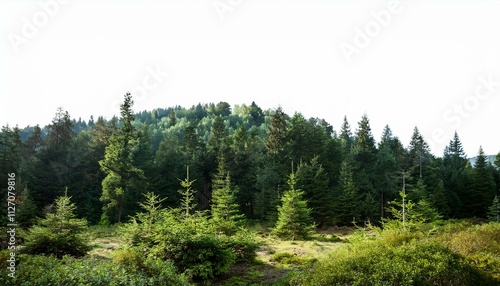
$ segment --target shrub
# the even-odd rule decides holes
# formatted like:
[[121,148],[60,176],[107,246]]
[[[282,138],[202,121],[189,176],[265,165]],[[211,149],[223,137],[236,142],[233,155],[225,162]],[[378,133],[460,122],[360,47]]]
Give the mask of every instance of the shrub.
[[144,262],[145,269],[142,270],[126,268],[119,264],[111,261],[94,258],[88,258],[78,259],[66,256],[61,259],[50,257],[34,255],[21,255],[20,263],[16,267],[15,277],[11,278],[7,276],[6,269],[0,269],[0,285],[97,285],[95,286],[121,285],[190,285],[185,277],[177,273],[175,269],[169,262],[149,259]]
[[442,234],[438,239],[446,246],[456,253],[465,256],[469,262],[481,269],[490,273],[500,280],[500,224],[496,223],[490,223],[478,226],[480,225],[459,228],[459,230],[455,232]]
[[230,249],[233,254],[235,258],[235,262],[253,262],[255,259],[257,254],[256,252],[261,245],[262,244],[255,240],[255,236],[248,231],[244,229],[240,229],[235,235],[231,236],[221,236],[220,238],[223,244],[226,249]]
[[74,213],[76,208],[74,204],[70,202],[70,197],[64,196],[56,199],[56,212],[47,214],[46,218],[42,220],[28,230],[25,239],[25,243],[22,249],[22,253],[33,254],[53,255],[59,258],[65,255],[71,255],[77,257],[85,255],[91,248],[87,238],[83,235],[87,227],[87,222],[83,219],[76,219]]
[[292,172],[289,177],[288,184],[290,189],[286,191],[281,199],[282,203],[278,208],[278,220],[274,229],[272,229],[272,233],[280,238],[289,239],[306,239],[310,237],[311,233],[315,226],[312,222],[311,211],[307,206],[307,201],[303,199],[303,191],[295,189],[295,173]]
[[154,247],[154,253],[172,262],[180,272],[184,272],[195,280],[200,280],[204,282],[208,282],[217,276],[226,272],[233,263],[235,259],[234,255],[230,250],[226,248],[222,241],[213,234],[200,234],[181,231],[169,235],[162,238],[158,245]]
[[310,261],[310,259],[303,257],[298,256],[291,253],[286,252],[282,252],[280,253],[276,253],[272,255],[272,260],[279,263],[284,264],[298,265],[302,265]]
[[465,285],[496,285],[497,281],[470,265],[462,258],[436,242],[428,242],[408,243],[394,247],[387,247],[378,241],[355,244],[350,248],[341,250],[327,259],[320,260],[309,270],[305,270],[301,273],[291,278],[291,285]]

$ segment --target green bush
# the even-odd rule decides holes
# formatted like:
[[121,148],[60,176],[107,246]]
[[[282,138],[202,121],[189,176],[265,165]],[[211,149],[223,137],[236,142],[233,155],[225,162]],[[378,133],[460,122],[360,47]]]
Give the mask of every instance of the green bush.
[[59,258],[65,255],[71,255],[77,257],[83,256],[91,249],[88,240],[85,236],[85,232],[87,228],[87,222],[83,219],[76,219],[74,213],[76,208],[74,204],[70,202],[70,197],[63,196],[55,200],[56,208],[55,213],[48,213],[45,219],[39,221],[39,223],[30,228],[27,232],[24,245],[22,249],[22,253],[33,254],[53,255]]
[[488,272],[498,279],[500,279],[500,223],[488,223],[488,224],[463,227],[453,227],[457,230],[453,232],[446,232],[440,235],[439,239],[443,244],[456,253],[465,256],[469,262],[480,269]]
[[286,252],[282,252],[280,253],[276,253],[272,255],[272,260],[279,263],[284,264],[298,265],[302,265],[312,260],[304,257],[302,257],[298,256],[291,253]]
[[235,235],[231,236],[221,236],[220,238],[223,244],[226,249],[230,249],[233,254],[235,258],[235,262],[253,262],[255,259],[257,254],[256,252],[262,244],[255,240],[255,236],[248,231],[244,229],[240,229]]
[[464,286],[469,285],[497,285],[499,281],[488,275],[481,272],[466,262],[463,258],[436,242],[415,242],[407,243],[394,247],[386,247],[379,241],[374,242],[358,243],[349,248],[344,249],[326,259],[317,262],[314,266],[291,278],[291,285],[460,285]]
[[145,269],[141,270],[123,267],[122,265],[111,261],[94,258],[88,258],[78,259],[66,256],[61,259],[44,256],[21,255],[20,261],[16,268],[15,277],[11,278],[7,276],[6,269],[0,269],[0,285],[22,285],[26,286],[33,285],[98,285],[96,286],[120,285],[190,285],[184,276],[179,275],[171,264],[165,261],[155,260],[149,259],[144,262]]

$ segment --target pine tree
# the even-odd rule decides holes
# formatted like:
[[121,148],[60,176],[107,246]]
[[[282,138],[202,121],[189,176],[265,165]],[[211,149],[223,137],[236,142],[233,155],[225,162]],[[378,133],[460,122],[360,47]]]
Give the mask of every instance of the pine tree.
[[353,137],[351,132],[351,128],[347,120],[347,116],[344,116],[343,123],[341,127],[340,137],[339,135],[343,151],[344,156],[346,156],[350,151],[353,141]]
[[16,207],[16,220],[20,226],[24,228],[31,227],[35,222],[37,215],[37,208],[29,191],[26,187],[19,196],[19,201]]
[[239,226],[243,216],[239,214],[239,207],[236,201],[235,195],[239,189],[232,185],[229,173],[226,169],[222,160],[220,160],[217,173],[214,175],[212,197],[211,216],[212,214],[211,220],[217,232],[221,232],[227,235],[231,235],[237,232]]
[[70,255],[78,257],[84,256],[91,248],[87,239],[85,238],[84,233],[87,227],[87,221],[84,219],[79,219],[75,218],[75,212],[76,208],[75,204],[71,202],[71,198],[65,195],[56,199],[55,204],[56,208],[54,213],[48,213],[45,219],[41,220],[38,224],[29,229],[25,238],[25,243],[22,250],[24,253],[33,254],[53,255],[59,258],[65,255]]
[[180,208],[182,212],[183,218],[187,221],[191,217],[191,213],[195,210],[196,205],[194,194],[195,192],[192,188],[192,184],[196,181],[194,180],[190,180],[189,177],[189,166],[186,166],[186,177],[183,181],[179,179],[181,186],[185,189],[179,191],[182,197],[181,198],[181,204]]
[[311,210],[307,206],[307,201],[303,199],[303,193],[301,190],[295,189],[296,182],[295,173],[292,172],[289,176],[288,182],[289,188],[284,194],[282,198],[282,204],[278,208],[278,220],[275,227],[271,232],[281,238],[293,239],[307,239],[314,228],[310,214]]
[[323,225],[331,223],[333,214],[332,213],[332,193],[330,192],[328,175],[319,162],[319,158],[316,156],[307,164],[302,162],[298,167],[296,175],[298,189],[304,190],[304,199],[308,201],[308,205],[311,209],[311,216],[318,225]]
[[488,216],[488,220],[492,222],[500,222],[500,200],[498,196],[495,196],[495,197],[492,204],[489,208]]
[[335,204],[334,213],[337,224],[344,225],[349,225],[355,222],[360,220],[361,216],[361,206],[362,208],[361,200],[354,182],[352,170],[351,166],[348,160],[343,160],[341,168],[339,182],[339,190],[338,195],[335,199]]
[[453,140],[450,141],[448,146],[445,148],[442,163],[442,168],[441,175],[447,203],[446,205],[449,210],[449,212],[444,209],[440,208],[440,211],[447,216],[456,217],[466,217],[471,216],[474,209],[467,203],[471,200],[474,201],[473,194],[471,192],[473,180],[470,173],[466,168],[469,163],[467,159],[457,132],[455,132]]
[[138,145],[136,129],[131,125],[134,118],[131,108],[133,101],[129,92],[124,97],[124,102],[120,107],[121,116],[120,120],[122,125],[118,132],[112,135],[109,140],[109,144],[105,150],[105,155],[104,159],[99,161],[102,171],[107,175],[102,182],[102,194],[100,199],[104,204],[104,210],[109,218],[113,218],[113,222],[121,222],[123,215],[128,215],[132,214],[138,209],[137,202],[144,185],[144,172],[133,164],[133,149]]
[[380,216],[381,218],[385,217],[385,209],[388,202],[393,200],[396,198],[397,182],[397,172],[400,166],[396,162],[396,160],[390,149],[391,139],[383,136],[383,138],[377,152],[375,165],[376,165],[375,171],[376,179],[374,183],[375,188],[378,192],[379,206]]
[[286,142],[286,135],[287,127],[286,116],[281,107],[279,107],[275,112],[271,120],[270,127],[267,133],[267,135],[265,140],[265,144],[267,148],[269,154],[273,154],[275,155],[279,154],[284,150]]
[[371,132],[370,124],[367,116],[365,113],[359,123],[359,126],[356,132],[355,140],[351,149],[350,157],[352,158],[352,163],[353,177],[358,191],[364,199],[362,212],[362,218],[366,220],[373,220],[380,217],[379,205],[380,197],[380,193],[377,192],[374,186],[376,179],[375,173],[376,161],[376,152],[375,141]]
[[496,190],[496,187],[493,180],[492,175],[487,167],[486,157],[481,146],[479,151],[474,168],[474,190],[476,198],[473,202],[468,203],[473,204],[474,210],[473,214],[479,217],[486,218],[488,207],[494,198]]

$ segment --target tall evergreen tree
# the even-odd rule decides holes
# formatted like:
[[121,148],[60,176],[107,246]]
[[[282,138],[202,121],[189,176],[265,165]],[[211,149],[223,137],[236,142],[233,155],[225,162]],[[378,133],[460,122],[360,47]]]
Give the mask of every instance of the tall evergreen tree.
[[328,175],[318,161],[318,157],[314,157],[309,163],[301,163],[298,168],[296,174],[297,188],[304,191],[304,199],[308,201],[308,205],[311,209],[311,215],[317,225],[325,225],[332,222],[333,217],[332,210],[332,201],[333,197],[330,191]]
[[286,116],[281,107],[278,107],[271,119],[270,126],[266,136],[265,143],[267,150],[269,154],[277,155],[284,151],[286,140],[287,125]]
[[344,116],[343,123],[341,127],[340,134],[339,138],[340,138],[341,143],[344,155],[345,157],[350,151],[351,147],[353,143],[353,137],[351,132],[351,128],[346,116]]
[[335,198],[334,211],[335,220],[337,224],[342,225],[349,225],[360,220],[361,216],[362,200],[356,188],[353,177],[352,168],[348,160],[344,160],[341,167],[339,182],[339,191],[337,197]]
[[229,173],[225,167],[222,160],[220,160],[217,172],[214,176],[213,180],[213,184],[211,212],[211,220],[218,232],[222,232],[227,235],[231,235],[237,232],[238,228],[243,217],[239,212],[239,207],[236,202],[236,198],[235,194],[239,191],[236,186],[232,185]]
[[137,146],[137,133],[132,124],[134,117],[131,109],[133,102],[131,95],[128,92],[124,97],[124,101],[120,107],[121,119],[121,127],[118,132],[112,135],[109,140],[109,144],[105,150],[105,158],[99,162],[101,169],[107,175],[102,182],[102,194],[100,199],[104,204],[104,211],[108,218],[113,222],[121,222],[123,216],[130,215],[138,208],[137,204],[141,195],[143,185],[144,175],[142,170],[133,165],[132,149]]
[[487,159],[481,146],[474,166],[474,184],[475,200],[468,202],[473,210],[473,215],[484,218],[486,218],[487,211],[489,206],[493,200],[496,192],[496,187],[494,183],[492,175],[487,167]]
[[377,193],[374,185],[376,179],[375,175],[376,159],[376,152],[375,141],[371,132],[371,129],[367,115],[365,113],[360,122],[356,133],[355,140],[351,149],[350,157],[352,158],[352,164],[355,183],[359,193],[364,199],[364,207],[362,213],[364,219],[372,220],[380,218],[379,204],[380,198],[380,193]]
[[471,198],[471,188],[473,190],[471,172],[467,168],[469,163],[467,159],[457,132],[455,132],[453,140],[450,141],[449,145],[445,148],[442,163],[442,168],[441,175],[449,212],[442,209],[439,210],[446,216],[457,217],[463,217],[472,215],[472,209],[468,202]]
[[59,107],[52,121],[49,125],[44,147],[40,151],[27,167],[26,171],[28,186],[32,193],[33,198],[39,210],[51,204],[61,195],[65,187],[72,186],[75,173],[79,171],[77,167],[80,167],[81,161],[70,154],[72,150],[75,134],[72,121],[68,112]]
[[310,210],[307,206],[307,201],[303,199],[303,192],[300,190],[295,188],[296,184],[296,180],[295,173],[292,172],[289,176],[288,183],[289,188],[284,194],[282,198],[282,203],[278,208],[278,219],[275,227],[272,231],[272,233],[282,238],[288,238],[294,240],[295,238],[302,239],[308,238],[314,226],[310,214]]
[[391,147],[393,140],[392,134],[387,126],[382,137],[382,139],[378,149],[376,157],[375,170],[376,179],[374,185],[378,193],[379,210],[381,218],[385,217],[385,210],[388,203],[396,198],[397,194],[397,174],[401,167],[397,162],[395,157],[392,152]]
[[491,206],[489,207],[488,212],[488,220],[492,222],[500,222],[500,201],[499,196],[495,196]]

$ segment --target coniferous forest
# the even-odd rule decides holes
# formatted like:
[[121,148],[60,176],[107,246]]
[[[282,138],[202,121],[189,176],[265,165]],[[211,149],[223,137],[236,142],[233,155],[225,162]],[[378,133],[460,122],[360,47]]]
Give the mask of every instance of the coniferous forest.
[[[500,285],[500,154],[484,154],[480,146],[473,162],[465,154],[457,132],[439,157],[433,154],[416,126],[410,142],[403,142],[386,125],[381,135],[372,133],[368,116],[331,123],[319,118],[305,118],[301,113],[287,114],[280,108],[264,110],[255,103],[234,105],[224,102],[162,108],[134,113],[132,95],[126,94],[120,107],[120,117],[92,117],[87,121],[73,118],[62,108],[56,110],[52,122],[23,128],[3,126],[0,135],[0,176],[2,200],[8,201],[9,179],[15,173],[17,239],[16,278],[9,277],[8,263],[2,266],[2,285],[19,285],[32,279],[34,285],[57,283],[61,285],[185,285],[195,284],[244,285]],[[2,238],[2,264],[9,259],[9,236],[5,229]],[[331,252],[333,257],[297,252],[300,247],[306,251]],[[8,224],[7,208],[2,208],[2,227]],[[119,246],[107,248],[113,238]]]

